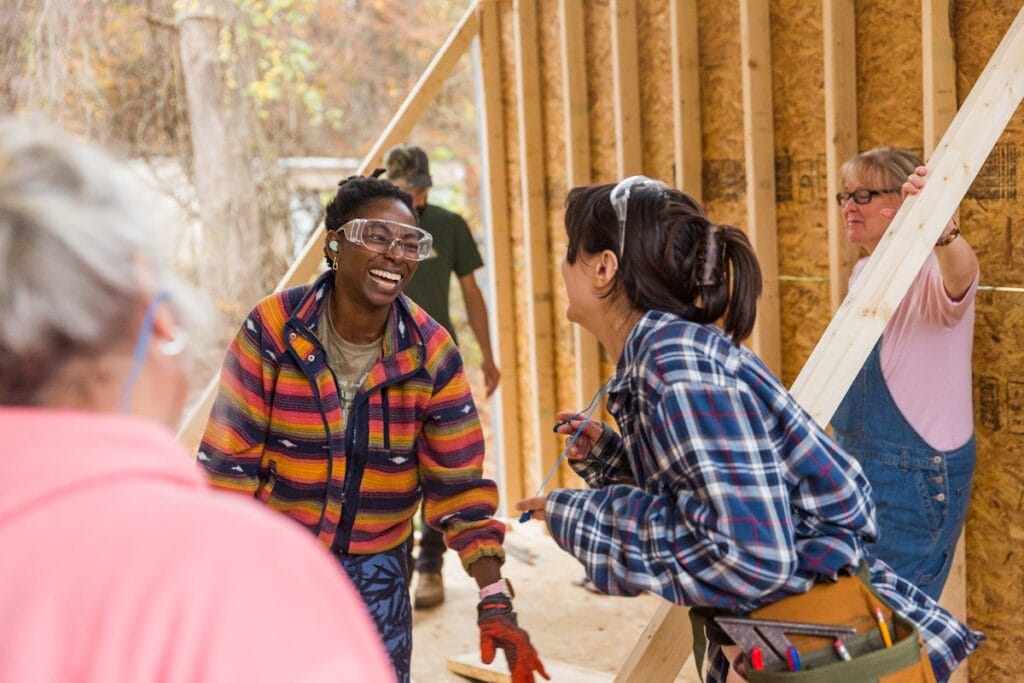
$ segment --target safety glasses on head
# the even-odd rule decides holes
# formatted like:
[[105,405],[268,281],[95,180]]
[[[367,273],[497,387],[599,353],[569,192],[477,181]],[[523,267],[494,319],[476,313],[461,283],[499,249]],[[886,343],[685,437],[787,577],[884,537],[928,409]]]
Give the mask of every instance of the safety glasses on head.
[[625,229],[627,217],[627,211],[630,194],[633,188],[646,186],[663,190],[668,187],[664,182],[641,175],[636,175],[624,179],[613,188],[609,198],[617,217],[619,226],[619,258],[622,258],[624,250]]
[[427,259],[432,249],[432,235],[417,227],[393,221],[380,219],[360,219],[352,219],[340,227],[339,231],[351,242],[362,246],[377,253],[390,254],[397,244],[404,259],[414,261],[421,261]]

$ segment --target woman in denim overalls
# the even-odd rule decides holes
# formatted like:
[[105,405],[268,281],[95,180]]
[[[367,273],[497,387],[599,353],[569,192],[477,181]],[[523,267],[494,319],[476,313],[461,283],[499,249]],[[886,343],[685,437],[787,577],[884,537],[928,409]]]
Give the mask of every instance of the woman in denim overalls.
[[[937,600],[941,593],[966,516],[975,461],[971,383],[971,359],[975,297],[979,274],[977,257],[952,220],[926,261],[831,421],[837,440],[844,449],[859,460],[873,488],[880,531],[879,541],[869,546],[870,552]],[[878,147],[848,161],[841,170],[845,188],[837,197],[847,226],[848,240],[872,254],[902,202],[901,186],[908,177],[911,192],[923,185],[925,172],[919,159],[907,151]],[[867,259],[862,259],[855,267],[851,280],[856,278]]]

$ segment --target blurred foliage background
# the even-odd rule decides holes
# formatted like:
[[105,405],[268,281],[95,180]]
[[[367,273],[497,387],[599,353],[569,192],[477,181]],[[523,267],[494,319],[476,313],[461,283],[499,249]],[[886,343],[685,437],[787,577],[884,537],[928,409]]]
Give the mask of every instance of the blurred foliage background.
[[[208,294],[221,315],[211,334],[196,347],[196,390],[214,375],[227,343],[246,311],[280,280],[336,182],[352,172],[340,170],[313,193],[295,183],[293,169],[327,158],[338,162],[328,168],[351,169],[363,158],[466,8],[466,3],[441,0],[134,0],[5,0],[0,8],[0,111],[54,123],[130,159],[153,192],[142,199],[168,216],[161,244],[174,270]],[[446,169],[432,199],[464,214],[479,236],[479,156],[471,61],[466,56],[409,138]],[[453,312],[470,368],[480,357],[459,300],[453,300]],[[306,226],[296,219],[296,206],[304,207]]]

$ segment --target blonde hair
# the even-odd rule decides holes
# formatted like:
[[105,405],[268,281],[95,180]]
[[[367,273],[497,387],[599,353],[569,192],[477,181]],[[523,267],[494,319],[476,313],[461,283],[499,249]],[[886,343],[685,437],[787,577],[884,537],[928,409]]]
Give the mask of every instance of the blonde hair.
[[862,153],[844,163],[840,169],[840,178],[844,184],[853,180],[872,185],[867,189],[886,190],[899,190],[904,182],[917,166],[923,165],[922,160],[910,151],[891,147],[878,147]]

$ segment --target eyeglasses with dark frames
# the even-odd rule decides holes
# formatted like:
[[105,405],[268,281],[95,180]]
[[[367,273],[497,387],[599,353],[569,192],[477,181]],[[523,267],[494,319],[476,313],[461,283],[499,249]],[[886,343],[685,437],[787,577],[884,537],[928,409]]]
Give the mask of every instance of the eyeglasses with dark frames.
[[893,189],[879,190],[859,188],[851,192],[840,192],[836,194],[835,198],[840,208],[844,207],[851,198],[855,204],[861,205],[865,205],[871,202],[874,197],[886,194],[896,194],[900,193],[900,189]]

